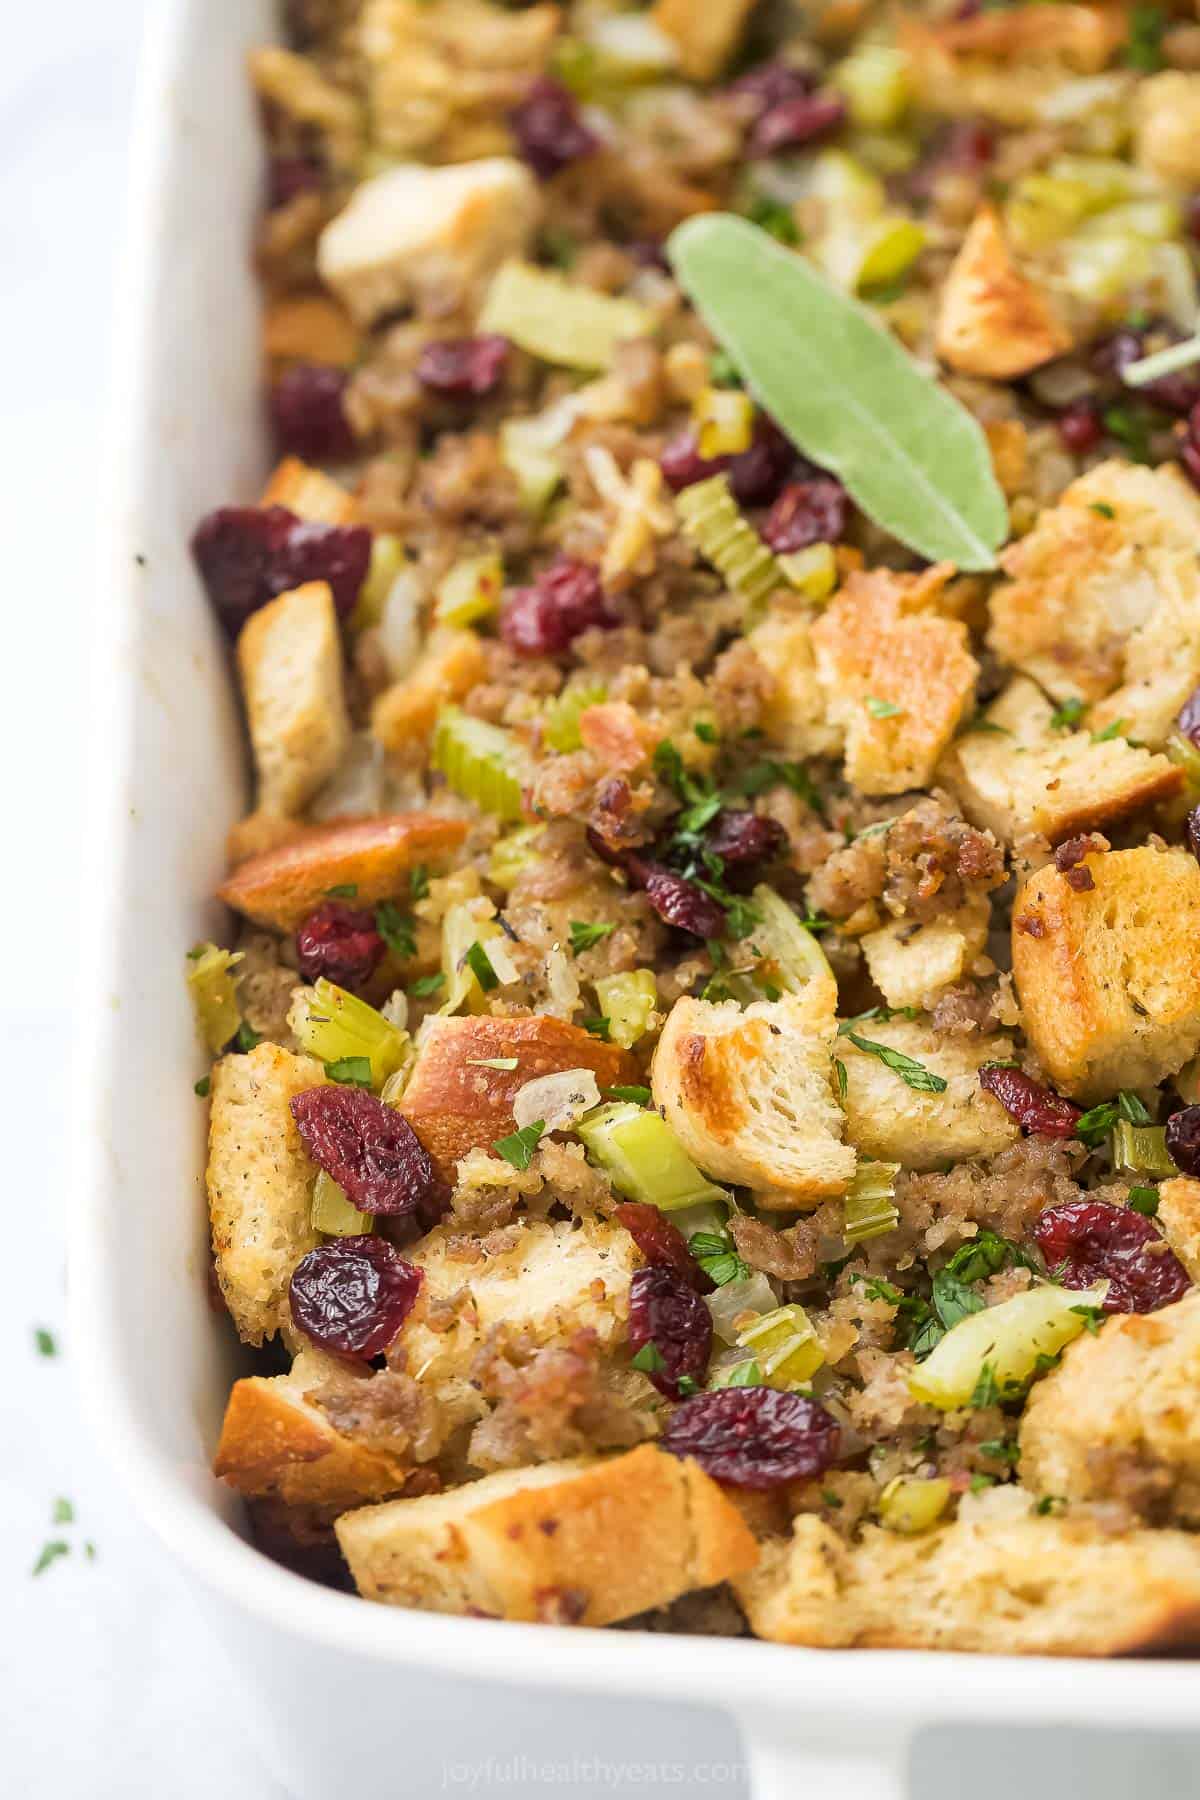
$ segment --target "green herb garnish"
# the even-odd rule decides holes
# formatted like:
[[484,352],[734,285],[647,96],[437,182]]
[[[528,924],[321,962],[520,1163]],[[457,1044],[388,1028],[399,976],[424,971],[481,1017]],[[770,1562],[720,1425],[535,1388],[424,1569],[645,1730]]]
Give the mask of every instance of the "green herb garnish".
[[1129,723],[1124,718],[1118,718],[1100,730],[1091,734],[1093,743],[1101,743],[1113,740],[1123,735]]
[[55,1357],[58,1353],[58,1347],[55,1337],[48,1329],[41,1327],[35,1327],[33,1333],[35,1347],[39,1355],[48,1358]]
[[848,1089],[848,1080],[846,1067],[843,1061],[835,1058],[833,1064],[839,1097],[842,1101],[846,1098]]
[[651,1339],[631,1359],[631,1366],[644,1373],[651,1374],[662,1371],[666,1366],[665,1359],[655,1343]]
[[575,957],[593,947],[612,933],[616,928],[615,922],[596,924],[572,920],[569,924],[570,949]]
[[409,886],[410,898],[414,903],[427,897],[429,892],[429,873],[427,867],[423,864],[417,864],[410,870],[409,879]]
[[352,882],[333,886],[326,890],[326,897],[336,899],[355,899],[358,894],[358,884]]
[[75,1517],[73,1505],[69,1499],[62,1497],[55,1500],[52,1512],[52,1523],[60,1525],[73,1523]]
[[475,940],[464,953],[463,962],[473,972],[480,987],[485,992],[491,991],[499,986],[499,979],[485,949],[479,941]]
[[586,1015],[582,1021],[583,1027],[588,1033],[597,1037],[604,1041],[609,1041],[611,1030],[611,1021],[607,1016],[597,1015]]
[[1127,66],[1143,72],[1152,73],[1161,70],[1165,64],[1162,44],[1167,21],[1164,12],[1156,5],[1140,4],[1132,8],[1129,23],[1129,37],[1124,50],[1124,60]]
[[193,1091],[196,1096],[204,1098],[209,1096],[211,1089],[211,1076],[205,1075],[194,1083]]
[[648,1105],[652,1097],[650,1088],[638,1085],[627,1085],[608,1088],[603,1090],[604,1097],[642,1106]]
[[1097,515],[1111,520],[1115,518],[1115,510],[1111,505],[1101,502],[1096,502],[1090,504],[1090,510]]
[[244,1020],[240,1023],[233,1040],[234,1049],[239,1053],[246,1054],[253,1050],[262,1040],[261,1035],[255,1031]]
[[694,724],[693,729],[695,736],[701,741],[710,745],[718,742],[718,734],[715,726],[708,721],[700,720]]
[[762,1385],[761,1367],[755,1358],[736,1366],[725,1385],[729,1387],[741,1387]]
[[1150,448],[1150,424],[1143,410],[1125,406],[1111,406],[1102,415],[1104,426],[1108,434],[1124,445],[1132,460],[1146,465],[1151,461]]
[[1070,1308],[1071,1312],[1083,1318],[1086,1331],[1092,1335],[1097,1335],[1101,1327],[1106,1321],[1108,1316],[1101,1307],[1084,1304]]
[[887,1067],[896,1072],[909,1088],[918,1091],[938,1093],[946,1091],[947,1081],[914,1059],[885,1045],[862,1037],[852,1031],[846,1034],[851,1042],[861,1051],[875,1056]]
[[1077,728],[1087,710],[1087,705],[1080,697],[1069,697],[1061,703],[1052,715],[1049,722],[1052,729],[1060,731],[1072,730]]
[[370,1089],[372,1085],[372,1065],[369,1057],[352,1055],[324,1063],[325,1073],[329,1080],[338,1084],[355,1086]]
[[903,709],[888,701],[874,696],[867,696],[864,702],[865,708],[873,718],[881,720],[903,715]]
[[37,1576],[44,1572],[54,1561],[69,1554],[69,1544],[64,1540],[57,1539],[48,1541],[44,1544],[32,1569],[32,1575]]
[[375,907],[375,920],[376,928],[391,953],[401,960],[407,960],[416,955],[415,925],[411,916],[402,913],[394,902],[384,900]]
[[545,1130],[545,1121],[534,1121],[511,1135],[495,1142],[492,1147],[498,1155],[520,1172],[528,1169],[534,1153]]
[[1033,1258],[1018,1245],[984,1227],[975,1238],[962,1245],[945,1264],[945,1271],[967,1283],[976,1283],[1009,1266],[1023,1266],[1034,1270],[1038,1267]]
[[934,1275],[932,1282],[932,1296],[934,1308],[943,1327],[948,1331],[962,1319],[983,1309],[983,1301],[973,1289],[947,1269],[943,1269]]
[[1127,1203],[1130,1209],[1146,1217],[1153,1217],[1157,1215],[1159,1207],[1159,1194],[1156,1188],[1148,1186],[1134,1186],[1129,1189]]
[[1001,1396],[993,1366],[989,1363],[984,1363],[968,1404],[973,1408],[980,1409],[998,1404]]
[[749,1279],[750,1269],[739,1257],[730,1234],[724,1230],[717,1232],[697,1232],[688,1239],[688,1248],[702,1269],[719,1288],[733,1281]]
[[791,211],[787,206],[766,196],[759,196],[750,203],[746,215],[749,221],[765,232],[777,242],[786,246],[795,247],[801,242],[801,235]]
[[445,975],[441,971],[415,979],[410,985],[410,993],[417,998],[427,998],[438,992],[445,982]]

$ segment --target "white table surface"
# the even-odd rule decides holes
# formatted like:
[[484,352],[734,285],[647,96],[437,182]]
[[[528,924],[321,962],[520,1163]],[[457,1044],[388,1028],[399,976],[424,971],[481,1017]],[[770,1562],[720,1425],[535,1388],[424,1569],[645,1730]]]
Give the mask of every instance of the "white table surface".
[[[78,1419],[71,1372],[88,1350],[64,1335],[62,1222],[71,1111],[66,1082],[72,1027],[76,922],[88,902],[76,865],[87,676],[77,624],[104,599],[93,569],[94,510],[106,398],[111,280],[120,245],[126,142],[138,38],[147,0],[60,0],[52,7],[4,2],[5,54],[0,65],[0,514],[3,527],[4,674],[0,718],[4,771],[0,1084],[6,1227],[0,1245],[0,1477],[0,1795],[46,1799],[286,1800],[258,1760],[243,1726],[247,1706],[198,1620],[184,1582],[137,1524]],[[741,1800],[747,1791],[734,1729],[715,1716],[643,1697],[620,1704],[424,1682],[396,1791],[412,1800],[447,1792],[601,1796],[703,1791],[715,1800]],[[1200,1791],[1194,1740],[958,1731],[923,1739],[916,1752],[912,1788],[933,1800],[970,1790],[974,1800],[1080,1793],[1106,1800],[1138,1790],[1173,1800]],[[34,1580],[30,1570],[44,1542],[63,1537],[71,1550]],[[58,1357],[38,1356],[32,1332],[40,1324],[57,1334]],[[57,1499],[73,1503],[74,1524],[51,1523]]]

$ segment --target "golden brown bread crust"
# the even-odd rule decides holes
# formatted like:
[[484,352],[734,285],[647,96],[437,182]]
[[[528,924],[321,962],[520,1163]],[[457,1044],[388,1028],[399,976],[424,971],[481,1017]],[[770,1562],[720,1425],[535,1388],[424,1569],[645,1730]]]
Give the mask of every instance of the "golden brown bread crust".
[[655,23],[679,44],[681,71],[693,81],[711,81],[719,74],[734,52],[756,0],[704,0],[704,5],[696,5],[693,0],[657,0],[651,15]]
[[934,344],[940,359],[958,372],[1003,381],[1026,373],[1070,348],[1073,339],[1040,289],[1020,274],[1012,260],[995,209],[985,205],[974,219],[942,287]]
[[266,357],[284,362],[295,360],[315,362],[334,367],[352,368],[360,353],[362,339],[347,314],[330,296],[316,294],[283,295],[269,302],[263,317],[263,346]]
[[236,1382],[231,1391],[213,1464],[213,1472],[248,1497],[275,1497],[290,1505],[330,1508],[339,1511],[377,1501],[401,1492],[414,1468],[400,1459],[359,1444],[338,1431],[304,1396],[303,1386],[293,1374],[275,1377],[249,1377]]
[[293,456],[286,458],[277,466],[261,496],[260,503],[264,508],[279,504],[307,521],[337,525],[355,523],[357,519],[357,503],[351,494],[323,472]]
[[389,686],[374,703],[371,720],[372,734],[390,751],[400,751],[427,738],[443,705],[460,699],[485,676],[486,660],[480,639],[474,632],[439,626],[432,631],[413,669],[402,679]]
[[251,614],[237,641],[237,660],[258,781],[258,807],[265,815],[297,816],[332,776],[350,744],[351,728],[345,701],[341,636],[331,590],[327,582],[316,581],[281,594]]
[[429,813],[408,813],[340,820],[303,829],[294,839],[242,862],[217,890],[218,897],[254,922],[283,931],[295,930],[334,886],[354,885],[359,905],[368,905],[401,892],[407,872],[419,863],[443,861],[462,843],[467,829],[462,821]]
[[1158,1190],[1159,1200],[1157,1222],[1168,1242],[1194,1283],[1200,1284],[1200,1181],[1187,1177],[1176,1177],[1161,1183]]

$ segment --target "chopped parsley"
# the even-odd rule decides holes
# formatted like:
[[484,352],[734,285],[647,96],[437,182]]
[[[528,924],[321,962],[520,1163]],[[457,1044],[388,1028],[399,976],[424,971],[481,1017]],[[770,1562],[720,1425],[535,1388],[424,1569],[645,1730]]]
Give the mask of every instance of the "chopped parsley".
[[205,1098],[209,1096],[211,1088],[211,1077],[206,1075],[195,1082],[193,1090],[195,1095],[199,1097]]
[[733,791],[744,797],[752,797],[773,786],[784,785],[799,796],[820,818],[825,816],[824,803],[804,763],[773,760],[766,760],[751,765],[743,772],[734,785]]
[[983,1472],[976,1472],[971,1475],[969,1483],[969,1492],[977,1493],[985,1490],[996,1484],[996,1477]]
[[918,1091],[936,1093],[944,1092],[948,1084],[946,1079],[929,1070],[918,1061],[894,1049],[850,1031],[846,1034],[852,1044],[862,1052],[875,1056],[902,1079],[909,1088]]
[[1127,1203],[1130,1209],[1146,1217],[1156,1217],[1159,1207],[1159,1194],[1156,1188],[1148,1186],[1135,1186],[1130,1188]]
[[444,973],[439,972],[415,979],[410,985],[410,993],[417,998],[427,998],[436,993],[445,983]]
[[73,1505],[69,1499],[61,1497],[55,1500],[52,1512],[52,1523],[59,1525],[70,1524],[74,1522],[75,1515]]
[[1128,726],[1128,721],[1122,718],[1118,718],[1100,730],[1092,733],[1092,742],[1097,744],[1113,740],[1123,735]]
[[411,916],[402,913],[394,902],[385,900],[379,903],[374,911],[376,928],[391,953],[401,960],[407,960],[416,955],[415,925]]
[[369,1056],[348,1056],[324,1063],[325,1073],[329,1080],[337,1084],[357,1086],[368,1089],[372,1087],[372,1066]]
[[574,920],[570,920],[569,925],[570,948],[573,955],[577,956],[604,940],[616,929],[615,922],[601,923],[590,923]]
[[583,1018],[582,1023],[585,1030],[590,1034],[599,1038],[604,1041],[609,1041],[611,1030],[611,1021],[607,1016],[597,1015],[588,1015]]
[[962,729],[962,735],[975,734],[991,734],[1013,736],[1011,730],[987,718],[983,713],[979,712],[974,715]]
[[358,884],[354,882],[333,885],[326,890],[326,897],[334,899],[353,899],[358,897]]
[[972,1408],[981,1409],[998,1404],[1001,1397],[993,1366],[985,1362],[982,1367],[969,1403]]
[[790,247],[798,246],[802,240],[801,234],[789,207],[765,195],[760,195],[751,202],[746,211],[746,217],[780,243]]
[[821,1492],[821,1498],[824,1505],[834,1510],[841,1510],[844,1505],[844,1499],[831,1489],[823,1488]]
[[1108,433],[1125,447],[1134,463],[1150,464],[1150,428],[1147,416],[1143,409],[1122,405],[1109,407],[1102,415],[1104,427]]
[[631,1366],[639,1371],[650,1374],[662,1371],[666,1366],[665,1359],[656,1344],[650,1339],[631,1359]]
[[1111,520],[1115,518],[1115,509],[1110,505],[1103,502],[1096,502],[1090,504],[1090,510],[1097,515]]
[[760,1366],[755,1358],[735,1366],[725,1385],[729,1387],[741,1387],[762,1385],[762,1376]]
[[841,1059],[835,1058],[833,1064],[840,1099],[844,1100],[847,1096],[848,1086],[847,1070],[845,1064]]
[[32,1568],[32,1573],[35,1577],[41,1574],[57,1560],[69,1554],[69,1544],[60,1538],[45,1542]]
[[1114,1101],[1101,1102],[1084,1113],[1075,1124],[1075,1135],[1090,1148],[1097,1148],[1112,1130],[1119,1119],[1135,1125],[1144,1125],[1153,1123],[1150,1113],[1138,1096],[1130,1090],[1122,1090]]
[[1065,1508],[1067,1503],[1065,1498],[1060,1496],[1044,1495],[1037,1500],[1034,1510],[1037,1516],[1049,1516],[1058,1508]]
[[932,1281],[932,1294],[933,1306],[944,1329],[948,1331],[962,1319],[983,1309],[984,1302],[972,1288],[945,1268],[935,1274]]
[[1038,1266],[1027,1252],[1011,1241],[986,1228],[979,1232],[975,1238],[964,1244],[954,1253],[945,1266],[945,1271],[967,1283],[976,1283],[1009,1266],[1023,1266],[1034,1270]]
[[528,1169],[534,1153],[545,1130],[545,1123],[539,1119],[524,1127],[509,1136],[494,1142],[492,1147],[499,1156],[520,1172]]
[[1005,1439],[992,1439],[980,1442],[978,1446],[980,1453],[992,1459],[1015,1466],[1021,1457],[1018,1443]]
[[1071,1312],[1083,1318],[1087,1332],[1092,1335],[1098,1335],[1100,1328],[1106,1321],[1108,1316],[1101,1307],[1084,1304],[1070,1308]]
[[605,1098],[610,1098],[641,1106],[647,1105],[651,1099],[651,1090],[647,1087],[636,1085],[616,1086],[603,1090]]
[[714,1232],[696,1232],[688,1241],[688,1248],[703,1271],[718,1287],[749,1278],[750,1270],[737,1254],[732,1238],[726,1230]]
[[39,1355],[48,1358],[52,1358],[58,1355],[58,1348],[56,1340],[51,1331],[43,1327],[35,1327],[33,1333],[35,1347]]
[[1086,703],[1079,697],[1069,697],[1061,703],[1051,716],[1050,728],[1061,731],[1073,730],[1078,727],[1087,709]]
[[472,970],[481,989],[485,992],[491,991],[499,986],[499,979],[487,953],[479,941],[475,940],[467,949],[463,958],[463,963]]
[[903,709],[888,701],[874,696],[867,696],[864,703],[867,711],[873,718],[882,720],[903,715]]
[[427,867],[423,864],[417,864],[410,870],[409,879],[409,885],[410,897],[414,903],[427,897],[429,892],[429,875]]
[[233,1040],[235,1050],[239,1053],[246,1054],[253,1050],[262,1040],[260,1035],[250,1027],[248,1023],[243,1020],[240,1024]]
[[1153,73],[1164,68],[1163,39],[1166,26],[1166,18],[1161,8],[1155,5],[1139,4],[1132,8],[1129,21],[1129,36],[1124,51],[1124,61],[1128,67],[1147,73]]
[[718,742],[718,735],[715,725],[708,721],[698,719],[693,726],[695,736],[701,741],[708,744],[714,744]]
[[693,1376],[683,1375],[677,1380],[677,1391],[680,1398],[686,1398],[691,1397],[701,1391],[700,1383]]

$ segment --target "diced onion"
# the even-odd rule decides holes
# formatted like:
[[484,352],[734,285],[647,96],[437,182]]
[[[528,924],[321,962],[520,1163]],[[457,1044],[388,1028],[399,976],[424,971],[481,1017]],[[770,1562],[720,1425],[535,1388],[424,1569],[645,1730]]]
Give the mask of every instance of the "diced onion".
[[542,1121],[546,1131],[567,1129],[586,1112],[599,1105],[601,1098],[594,1071],[585,1068],[549,1073],[525,1083],[514,1096],[513,1117],[519,1130],[537,1121]]

